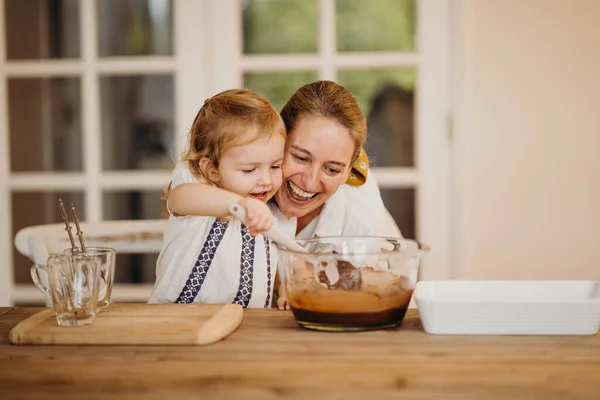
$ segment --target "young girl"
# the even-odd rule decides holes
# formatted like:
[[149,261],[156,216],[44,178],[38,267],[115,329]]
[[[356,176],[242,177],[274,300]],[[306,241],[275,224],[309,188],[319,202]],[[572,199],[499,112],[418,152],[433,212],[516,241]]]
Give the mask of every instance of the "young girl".
[[[285,127],[279,115],[264,97],[245,89],[236,89],[222,92],[207,100],[199,111],[191,128],[183,161],[174,169],[171,183],[166,193],[168,210],[170,215],[163,239],[163,246],[157,262],[155,287],[149,299],[149,303],[236,303],[246,307],[271,307],[277,264],[276,247],[259,233],[268,230],[274,222],[271,212],[266,203],[280,187],[282,182],[281,168],[286,134]],[[229,218],[228,206],[235,202],[246,208],[248,226],[235,219]]]

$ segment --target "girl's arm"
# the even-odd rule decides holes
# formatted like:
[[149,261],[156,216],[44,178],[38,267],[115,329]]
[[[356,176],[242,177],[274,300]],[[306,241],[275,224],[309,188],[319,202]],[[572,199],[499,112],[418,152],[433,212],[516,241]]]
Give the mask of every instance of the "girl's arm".
[[239,203],[244,197],[224,189],[201,183],[186,183],[178,186],[171,190],[169,194],[168,201],[169,208],[173,214],[181,216],[186,215],[225,217],[229,215],[228,205],[234,203]]
[[247,226],[252,236],[256,236],[259,232],[263,232],[271,228],[273,221],[273,216],[268,206],[260,200],[249,197],[243,197],[237,194],[224,189],[201,183],[186,183],[178,186],[170,191],[168,199],[168,207],[170,212],[180,216],[185,215],[225,217],[230,215],[228,209],[228,204],[237,203],[244,207],[246,211]]

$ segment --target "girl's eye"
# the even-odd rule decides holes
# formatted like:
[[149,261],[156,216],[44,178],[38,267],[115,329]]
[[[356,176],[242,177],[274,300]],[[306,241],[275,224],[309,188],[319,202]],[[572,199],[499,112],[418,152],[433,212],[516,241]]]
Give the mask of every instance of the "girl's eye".
[[281,165],[274,165],[270,168],[275,169],[281,169]]
[[241,170],[245,173],[248,174],[254,171],[256,169],[254,168],[250,169]]

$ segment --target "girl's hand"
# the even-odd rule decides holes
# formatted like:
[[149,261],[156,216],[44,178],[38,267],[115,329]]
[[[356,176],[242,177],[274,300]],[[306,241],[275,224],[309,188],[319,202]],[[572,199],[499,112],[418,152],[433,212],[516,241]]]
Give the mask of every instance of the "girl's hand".
[[273,216],[268,206],[262,201],[249,197],[245,197],[237,203],[246,208],[246,218],[247,226],[252,236],[256,236],[258,233],[266,231],[270,229],[273,223]]

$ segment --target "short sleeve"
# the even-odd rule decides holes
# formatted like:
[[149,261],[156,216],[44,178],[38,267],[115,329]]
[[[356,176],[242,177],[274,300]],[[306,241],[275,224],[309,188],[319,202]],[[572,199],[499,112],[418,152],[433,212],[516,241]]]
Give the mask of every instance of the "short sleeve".
[[179,163],[172,172],[171,188],[174,188],[184,183],[195,183],[199,182],[192,174],[188,167],[183,163]]
[[[199,181],[194,177],[189,169],[185,163],[179,163],[175,168],[172,173],[171,185],[171,189],[172,189],[182,184],[189,183],[198,183]],[[170,209],[168,199],[166,205],[167,210],[170,216],[174,217],[178,219],[186,218],[188,216],[179,216],[174,214]]]

